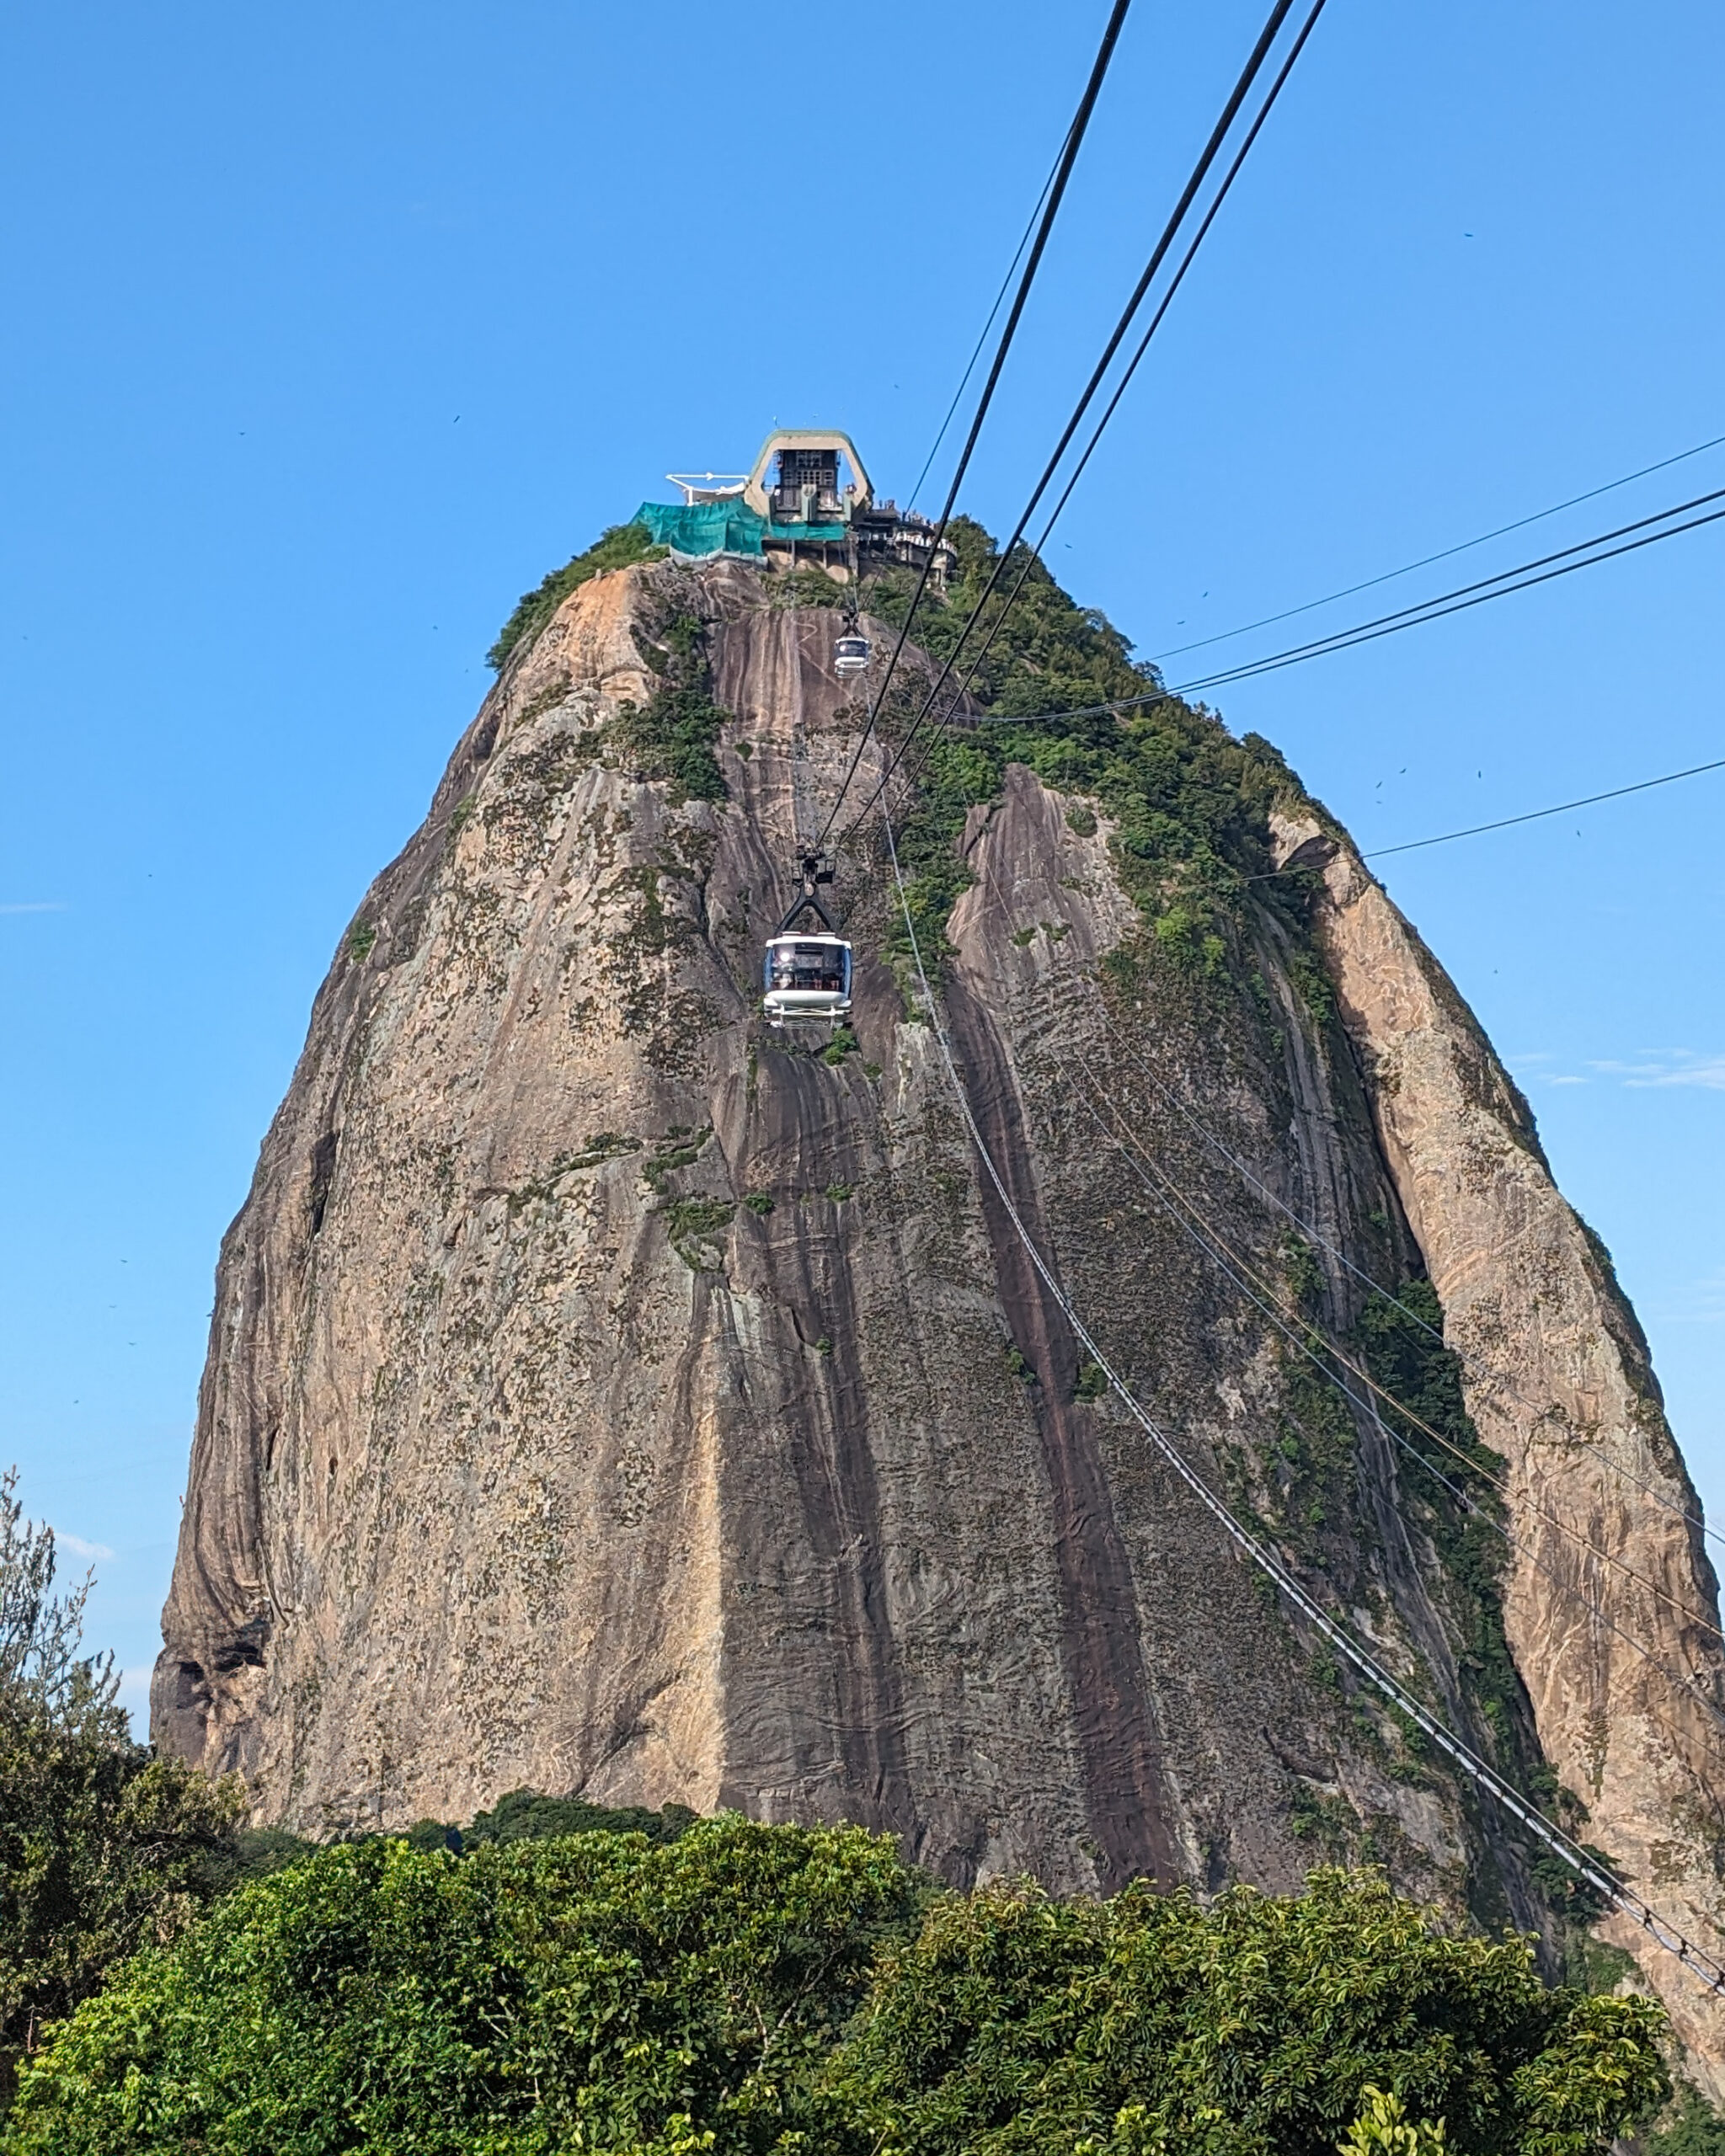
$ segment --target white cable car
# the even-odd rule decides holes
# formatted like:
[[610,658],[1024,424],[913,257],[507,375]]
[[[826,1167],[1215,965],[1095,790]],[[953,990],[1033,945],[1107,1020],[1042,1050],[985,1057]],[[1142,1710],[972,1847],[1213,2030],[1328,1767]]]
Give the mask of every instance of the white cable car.
[[[803,890],[764,947],[763,1011],[768,1022],[780,1028],[794,1021],[826,1021],[834,1029],[851,1011],[852,957],[851,943],[838,934],[818,894],[818,886],[833,883],[836,866],[832,856],[810,852],[800,857]],[[794,926],[805,913],[812,913],[821,925],[818,930],[798,931]]]
[[867,638],[858,633],[849,633],[839,638],[835,643],[834,659],[835,671],[840,677],[866,671],[870,658],[870,643]]
[[833,933],[792,933],[777,935],[767,942],[765,953],[763,1008],[769,1022],[779,1027],[793,1019],[829,1020],[835,1026],[850,1012],[852,958],[850,942]]

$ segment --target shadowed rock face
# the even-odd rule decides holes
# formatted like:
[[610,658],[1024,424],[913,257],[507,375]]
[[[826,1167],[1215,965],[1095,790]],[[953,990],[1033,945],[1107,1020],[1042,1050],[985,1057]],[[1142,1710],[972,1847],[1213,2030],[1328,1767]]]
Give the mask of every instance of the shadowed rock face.
[[[776,606],[753,571],[619,571],[582,587],[486,700],[411,845],[370,891],[315,1007],[308,1043],[223,1251],[183,1529],[152,1703],[156,1740],[253,1785],[259,1817],[310,1830],[467,1816],[514,1786],[884,1828],[953,1879],[1030,1869],[1056,1889],[1114,1888],[1132,1875],[1289,1887],[1328,1854],[1373,1854],[1413,1888],[1557,1936],[1518,1841],[1464,1798],[1281,1613],[1126,1416],[1085,1394],[1076,1342],[971,1155],[933,1030],[884,956],[888,890],[860,857],[841,887],[857,946],[856,1051],[827,1061],[759,1023],[758,950],[788,901],[794,842],[818,829],[857,738],[857,708],[830,671],[833,616]],[[1716,1593],[1634,1320],[1546,1170],[1524,1110],[1451,986],[1345,846],[1328,865],[1313,926],[1338,1009],[1314,1001],[1284,919],[1263,914],[1251,995],[1097,961],[1146,940],[1099,829],[1018,766],[962,841],[975,878],[949,921],[943,1009],[972,1106],[1018,1212],[1151,1412],[1385,1657],[1485,1748],[1516,1740],[1589,1804],[1599,1839],[1700,1939],[1716,1939],[1721,1732]],[[1295,1348],[1259,1283],[1286,1278],[1289,1228],[1210,1139],[1367,1274],[1392,1281],[1423,1260],[1466,1359],[1467,1405],[1511,1483],[1505,1627],[1526,1688],[1490,1726],[1466,1677],[1466,1609],[1381,1422],[1350,1410],[1341,1465],[1316,1496],[1289,1465]],[[633,624],[672,601],[707,618],[728,801],[683,803],[620,770],[600,729],[648,691]],[[1345,1334],[1365,1299],[1357,1275],[1315,1245],[1310,1306]],[[1704,2055],[1725,2052],[1700,1997],[1652,1951],[1643,1960]],[[1277,830],[1284,853],[1323,835],[1295,802]]]

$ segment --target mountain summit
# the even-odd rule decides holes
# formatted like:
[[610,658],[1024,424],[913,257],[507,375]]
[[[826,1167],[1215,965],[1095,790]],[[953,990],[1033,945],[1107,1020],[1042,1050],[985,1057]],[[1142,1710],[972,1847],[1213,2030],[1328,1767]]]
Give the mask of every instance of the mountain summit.
[[[1635,1956],[1700,2060],[1725,2061],[1721,2005],[1622,1917],[1610,1917],[1289,1610],[1110,1395],[978,1164],[915,967],[875,814],[841,834],[836,895],[856,958],[849,1026],[803,1038],[762,1023],[760,960],[857,748],[912,573],[889,558],[858,590],[838,560],[670,557],[634,524],[528,598],[421,830],[368,892],[316,1002],[307,1043],[224,1250],[152,1726],[169,1751],[247,1777],[260,1818],[320,1833],[467,1816],[521,1785],[606,1802],[867,1822],[953,1881],[1029,1870],[1056,1889],[1113,1891],[1130,1876],[1287,1889],[1331,1857],[1381,1862],[1400,1886],[1542,1937],[1548,1964],[1607,1983]],[[1725,1711],[1717,1588],[1640,1331],[1599,1246],[1557,1191],[1525,1104],[1439,965],[1271,748],[1170,698],[1103,710],[1156,685],[1034,564],[1021,604],[947,732],[889,786],[915,927],[969,1102],[1017,1211],[1111,1361],[1206,1481],[1413,1695],[1717,1955]],[[985,535],[964,524],[845,807],[868,801],[992,560]],[[835,672],[835,642],[853,623],[874,653],[861,682]]]

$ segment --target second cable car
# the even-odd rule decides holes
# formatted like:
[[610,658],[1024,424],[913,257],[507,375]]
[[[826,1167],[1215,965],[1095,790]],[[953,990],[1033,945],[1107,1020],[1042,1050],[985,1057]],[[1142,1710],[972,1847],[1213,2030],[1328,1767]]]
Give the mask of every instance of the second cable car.
[[[834,1029],[852,1009],[852,953],[849,942],[839,935],[818,894],[818,885],[833,882],[836,865],[831,856],[810,853],[801,857],[804,889],[765,947],[763,970],[763,1012],[769,1022],[780,1027],[798,1021],[825,1022]],[[820,927],[799,930],[794,925],[809,912],[817,918]]]
[[836,673],[841,676],[857,674],[866,670],[870,659],[870,640],[859,633],[852,632],[836,638],[834,649],[834,665]]

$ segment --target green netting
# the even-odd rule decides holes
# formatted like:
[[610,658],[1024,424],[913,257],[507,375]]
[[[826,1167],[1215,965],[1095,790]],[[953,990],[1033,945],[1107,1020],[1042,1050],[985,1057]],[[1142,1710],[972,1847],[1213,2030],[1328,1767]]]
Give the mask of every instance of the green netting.
[[695,558],[724,553],[759,559],[766,537],[782,546],[792,542],[843,542],[848,531],[844,523],[769,523],[739,498],[685,505],[643,503],[631,521],[646,527],[654,543],[668,547],[678,556]]
[[666,546],[677,554],[693,558],[723,553],[760,558],[766,520],[739,499],[681,505],[644,502],[631,521],[646,526],[655,543]]
[[767,528],[767,535],[777,543],[788,543],[792,542],[843,542],[847,536],[846,526],[841,523],[814,524],[772,522]]

